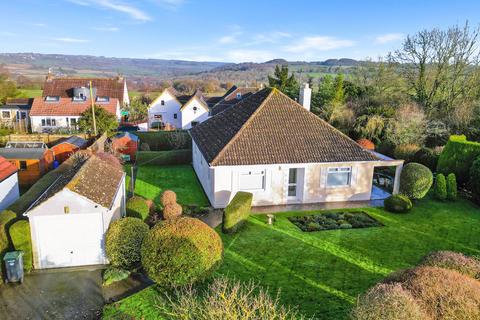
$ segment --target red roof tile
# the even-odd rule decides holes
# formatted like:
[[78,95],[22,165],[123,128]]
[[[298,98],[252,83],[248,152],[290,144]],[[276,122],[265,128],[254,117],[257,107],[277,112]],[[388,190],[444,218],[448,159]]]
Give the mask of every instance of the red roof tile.
[[[30,112],[30,116],[80,116],[80,114],[89,108],[91,104],[89,100],[79,102],[75,102],[70,98],[62,98],[57,102],[46,102],[44,98],[40,97],[35,98]],[[118,102],[118,99],[110,98],[109,103],[95,103],[95,105],[103,108],[112,114],[116,114]]]
[[17,172],[17,168],[11,163],[9,161],[2,157],[0,157],[0,182],[6,179],[16,172]]
[[123,102],[124,96],[124,92],[125,78],[77,78],[66,77],[60,78],[46,79],[43,86],[43,96],[59,96],[65,98],[73,96],[73,88],[80,87],[86,87],[89,81],[92,81],[92,86],[96,88],[96,92],[97,96],[107,96],[111,98],[116,98]]

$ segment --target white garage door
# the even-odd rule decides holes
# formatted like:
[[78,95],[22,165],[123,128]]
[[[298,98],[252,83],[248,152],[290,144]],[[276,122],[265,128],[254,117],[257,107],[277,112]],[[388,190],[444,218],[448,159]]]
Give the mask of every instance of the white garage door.
[[35,229],[38,260],[40,264],[39,268],[52,268],[101,264],[105,263],[103,245],[103,224],[101,214],[72,214],[34,217],[33,225]]

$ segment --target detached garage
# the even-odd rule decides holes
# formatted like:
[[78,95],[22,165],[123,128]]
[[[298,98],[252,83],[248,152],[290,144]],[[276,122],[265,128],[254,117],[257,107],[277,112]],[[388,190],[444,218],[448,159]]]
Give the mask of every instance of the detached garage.
[[104,236],[111,222],[125,215],[125,176],[122,169],[94,155],[87,160],[76,165],[53,183],[42,196],[36,200],[25,214],[30,219],[34,268],[38,269],[103,264],[108,263],[104,248]]

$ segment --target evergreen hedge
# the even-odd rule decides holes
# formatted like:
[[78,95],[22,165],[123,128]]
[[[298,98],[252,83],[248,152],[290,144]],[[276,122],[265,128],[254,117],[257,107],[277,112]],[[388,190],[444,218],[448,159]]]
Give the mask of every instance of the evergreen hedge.
[[444,175],[445,174],[439,173],[436,177],[434,189],[434,194],[436,199],[442,201],[447,199],[447,188],[446,179]]
[[449,173],[451,174],[448,174],[446,183],[447,193],[447,199],[453,201],[457,199],[457,192],[458,194],[457,188],[457,184],[456,177],[454,173]]
[[452,135],[440,155],[437,166],[437,171],[445,174],[454,173],[459,183],[463,184],[469,182],[469,171],[473,162],[480,154],[480,143],[476,142],[468,141],[464,135]]
[[438,155],[433,149],[425,147],[423,147],[417,151],[414,155],[413,158],[413,162],[419,163],[424,165],[429,168],[432,172],[436,170],[438,159]]
[[247,220],[250,214],[253,195],[254,194],[246,192],[239,191],[235,195],[224,211],[223,218],[223,222],[222,229],[224,233],[234,233],[238,231],[244,224]]
[[400,178],[400,193],[405,195],[411,199],[422,199],[427,193],[431,187],[433,183],[433,175],[431,171],[425,166],[421,164],[417,163],[410,163],[405,165],[402,171]]
[[161,151],[138,151],[136,155],[136,160],[138,165],[142,165],[146,164],[151,165],[166,165],[189,164],[192,162],[192,149],[179,149],[181,150]]
[[470,177],[469,186],[470,190],[472,193],[472,197],[475,202],[479,204],[480,204],[480,156],[474,160],[470,169]]
[[128,217],[132,217],[140,219],[144,221],[148,218],[150,209],[145,199],[141,198],[143,197],[134,196],[127,201],[126,206],[126,214]]
[[188,131],[182,130],[177,131],[169,131],[147,132],[135,132],[135,135],[137,135],[142,143],[147,143],[151,151],[167,151],[177,149],[192,149],[192,141]]
[[9,231],[13,246],[15,250],[19,251],[23,251],[24,255],[23,256],[24,270],[29,273],[33,268],[33,264],[32,247],[30,229],[29,220],[19,220],[10,226]]

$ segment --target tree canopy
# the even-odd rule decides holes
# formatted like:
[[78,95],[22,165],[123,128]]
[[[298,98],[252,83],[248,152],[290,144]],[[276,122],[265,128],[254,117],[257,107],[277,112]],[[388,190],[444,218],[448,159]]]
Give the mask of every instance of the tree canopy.
[[299,86],[298,82],[293,73],[289,76],[289,70],[287,65],[276,65],[275,70],[273,76],[268,76],[269,86],[275,88],[279,89],[280,91],[284,93],[291,98],[297,100],[299,95]]
[[[95,119],[97,131],[98,134],[101,134],[115,131],[118,127],[117,117],[113,114],[107,111],[99,105],[95,105]],[[93,133],[94,131],[93,127],[93,123],[92,108],[91,107],[82,113],[78,124],[79,128],[82,132]]]

